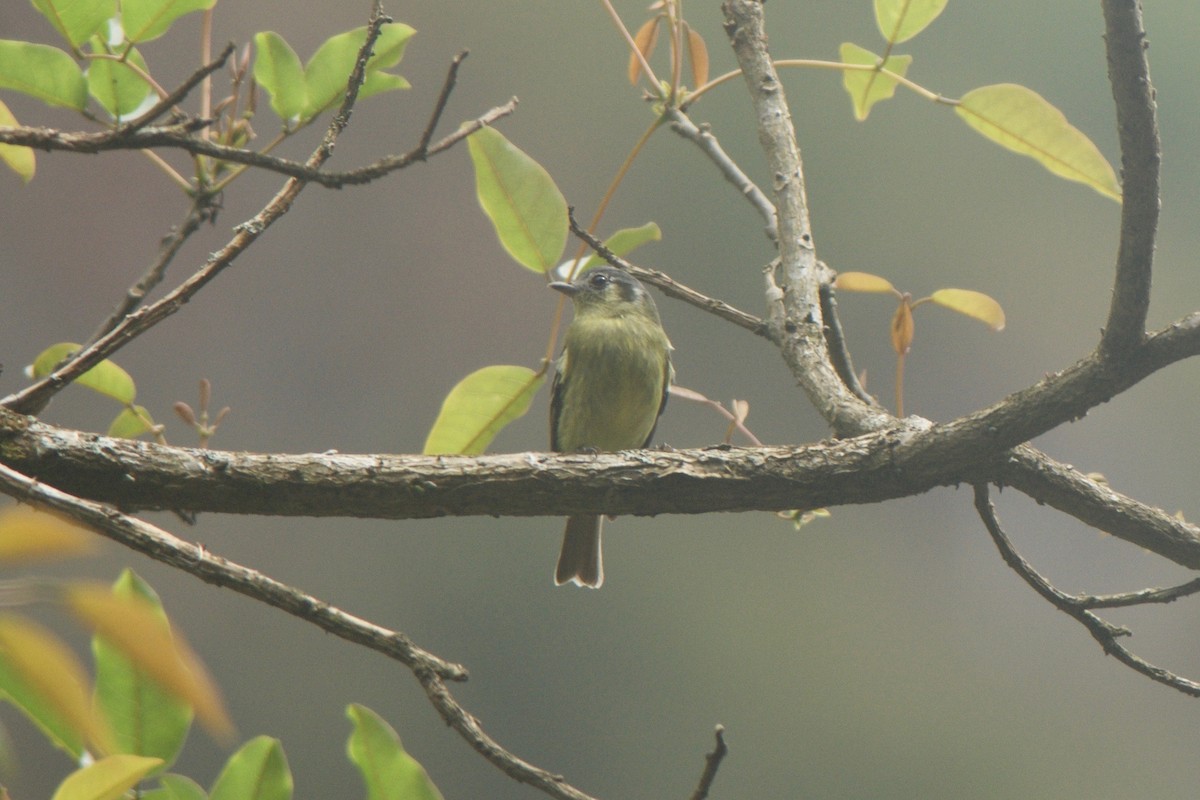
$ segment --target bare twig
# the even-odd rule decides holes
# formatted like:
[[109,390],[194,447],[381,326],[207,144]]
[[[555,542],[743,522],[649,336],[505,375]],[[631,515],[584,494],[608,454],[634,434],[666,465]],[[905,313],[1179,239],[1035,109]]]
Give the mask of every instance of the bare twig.
[[1085,599],[1065,594],[1056,588],[1030,565],[1016,550],[1001,527],[989,498],[987,484],[977,484],[974,488],[975,506],[987,530],[1006,564],[1040,595],[1058,609],[1083,625],[1102,647],[1105,652],[1141,674],[1190,696],[1200,697],[1200,684],[1145,661],[1120,643],[1118,638],[1132,635],[1129,630],[1111,624],[1092,613]]
[[724,739],[725,726],[717,725],[714,732],[715,740],[715,746],[712,752],[706,754],[704,769],[696,789],[692,796],[692,800],[706,800],[721,763],[728,752]]
[[198,85],[214,72],[223,66],[235,49],[233,44],[229,43],[215,60],[200,67],[178,87],[167,95],[136,119],[119,126],[111,132],[114,139],[123,139],[144,128],[179,103]]
[[697,126],[682,110],[672,108],[668,110],[665,115],[673,131],[697,145],[700,149],[713,163],[728,182],[732,184],[764,220],[764,231],[769,240],[776,244],[778,240],[778,226],[775,207],[764,193],[741,169],[723,149],[708,125]]
[[88,339],[85,346],[94,342],[109,332],[142,303],[149,292],[161,282],[167,268],[187,240],[203,223],[212,219],[214,214],[213,198],[204,193],[194,196],[192,204],[182,223],[161,240],[158,256],[136,283],[131,286],[113,311]]
[[580,226],[574,217],[572,208],[569,214],[569,224],[573,233],[609,264],[630,273],[639,279],[660,289],[666,295],[683,301],[765,338],[768,334],[766,324],[759,318],[735,308],[722,301],[709,297],[674,280],[664,273],[635,265],[612,252],[603,243]]
[[453,58],[435,104],[433,111],[414,152],[427,153],[429,145],[457,81],[457,75],[462,62],[469,56],[469,51],[464,50],[460,52]]

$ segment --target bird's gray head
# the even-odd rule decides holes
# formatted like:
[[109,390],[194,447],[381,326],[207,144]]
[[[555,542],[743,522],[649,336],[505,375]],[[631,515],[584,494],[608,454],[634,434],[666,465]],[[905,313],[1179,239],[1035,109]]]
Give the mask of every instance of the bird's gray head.
[[588,270],[571,282],[552,282],[548,286],[572,298],[577,308],[596,307],[605,307],[615,311],[623,307],[633,306],[644,309],[655,309],[654,302],[645,288],[636,278],[621,270],[608,266]]

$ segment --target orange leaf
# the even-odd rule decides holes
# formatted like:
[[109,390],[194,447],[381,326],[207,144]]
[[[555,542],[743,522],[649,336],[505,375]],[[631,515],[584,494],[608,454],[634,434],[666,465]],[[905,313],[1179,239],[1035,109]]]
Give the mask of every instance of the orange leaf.
[[[637,50],[648,61],[656,45],[662,15],[657,15],[644,23],[634,36],[634,44]],[[631,53],[629,58],[628,77],[631,84],[637,85],[642,70],[640,61],[635,53]]]
[[31,561],[88,554],[95,549],[95,537],[84,528],[56,514],[36,510],[28,506],[11,506],[0,511],[0,566]]
[[689,59],[692,70],[693,88],[697,88],[707,83],[709,72],[709,57],[705,43],[701,35],[692,29],[685,21],[684,25],[687,33],[687,44]]
[[914,334],[914,325],[911,307],[908,302],[901,302],[892,320],[891,327],[891,338],[894,351],[899,355],[906,355],[910,350]]
[[834,283],[835,288],[847,291],[889,293],[899,296],[900,294],[890,282],[884,278],[868,273],[851,271],[839,273]]
[[96,584],[74,584],[64,590],[65,602],[75,615],[122,652],[165,690],[192,706],[198,719],[217,737],[230,738],[234,730],[218,689],[200,660],[179,634],[175,633],[152,605],[137,597],[125,597],[114,594],[109,587]]

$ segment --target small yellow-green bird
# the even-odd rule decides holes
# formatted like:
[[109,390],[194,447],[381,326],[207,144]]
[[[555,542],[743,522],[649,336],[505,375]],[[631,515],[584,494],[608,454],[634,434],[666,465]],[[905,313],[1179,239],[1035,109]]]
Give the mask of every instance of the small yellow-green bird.
[[[555,451],[612,451],[647,447],[665,405],[673,375],[669,354],[672,347],[663,328],[653,299],[639,281],[619,269],[599,266],[584,273],[572,282],[553,282],[548,285],[572,298],[575,316],[567,330],[552,389],[550,413],[551,448]],[[560,585],[569,582],[598,589],[603,581],[601,542],[601,516],[578,515],[569,517],[554,579]]]

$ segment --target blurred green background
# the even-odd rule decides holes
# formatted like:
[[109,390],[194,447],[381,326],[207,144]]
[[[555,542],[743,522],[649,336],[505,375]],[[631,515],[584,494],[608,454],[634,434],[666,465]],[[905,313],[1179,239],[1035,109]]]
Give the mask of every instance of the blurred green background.
[[[151,517],[168,529],[390,628],[472,671],[457,695],[505,747],[598,796],[684,797],[694,789],[717,722],[726,725],[731,752],[716,781],[714,797],[929,798],[1194,798],[1200,778],[1195,742],[1200,705],[1107,659],[1083,629],[1042,602],[1002,564],[973,513],[969,490],[946,490],[888,505],[844,509],[798,532],[766,513],[620,520],[607,528],[605,589],[555,588],[550,578],[562,525],[556,518],[383,522],[204,516],[190,529],[168,514]],[[139,382],[139,400],[164,420],[174,400],[194,401],[198,378],[213,380],[216,406],[234,407],[213,446],[254,451],[418,452],[445,392],[464,374],[489,363],[536,364],[545,349],[556,297],[505,256],[477,205],[465,147],[366,187],[333,192],[310,186],[288,216],[183,311],[118,355]],[[1071,363],[1094,347],[1108,304],[1119,207],[982,140],[948,112],[904,92],[855,124],[836,73],[790,71],[784,77],[805,160],[818,254],[836,269],[877,272],[918,297],[944,285],[978,289],[998,298],[1009,316],[1002,335],[937,308],[921,309],[908,374],[907,410],[940,421],[973,410]],[[348,169],[415,144],[454,52],[470,49],[442,130],[517,95],[522,104],[499,128],[549,169],[582,218],[590,217],[613,173],[652,116],[624,75],[627,51],[596,1],[388,3],[390,14],[418,30],[399,69],[415,88],[361,103],[330,167]],[[224,689],[242,734],[282,738],[302,797],[358,796],[358,778],[344,756],[347,703],[364,702],[389,719],[447,797],[531,797],[484,762],[440,722],[405,669],[232,594],[106,544],[101,558],[51,572],[112,578],[128,563],[149,580]],[[22,386],[21,367],[50,342],[85,338],[155,255],[158,239],[185,214],[186,202],[142,156],[42,154],[31,186],[2,175],[0,393]],[[1008,3],[957,3],[902,51],[916,55],[910,77],[950,97],[991,82],[1023,82],[1055,104],[1117,162],[1098,2],[1014,0]],[[772,257],[758,218],[690,144],[660,131],[622,187],[601,231],[656,220],[665,237],[635,259],[756,314],[763,308],[760,268]],[[1184,362],[1037,442],[1057,458],[1106,475],[1115,488],[1196,520],[1197,370]],[[1200,91],[1194,78],[1200,4],[1179,0],[1146,4],[1164,147],[1164,206],[1151,323],[1158,326],[1200,306],[1194,255],[1200,247]],[[749,400],[751,428],[768,443],[812,442],[828,435],[769,345],[688,306],[660,299],[681,383],[715,398]],[[1027,556],[1064,590],[1101,593],[1183,581],[1185,572],[1007,491],[997,500],[1002,518]],[[226,0],[218,5],[216,43],[275,29],[306,58],[326,36],[364,23],[369,4],[303,0]],[[835,58],[841,41],[879,47],[867,0],[768,3],[770,41],[776,57]],[[1106,615],[1134,628],[1137,653],[1188,676],[1200,676],[1197,600]],[[860,294],[840,300],[856,363],[890,405],[889,300]],[[768,188],[745,91],[732,81],[693,108],[746,170]],[[4,779],[14,798],[46,797],[70,765],[8,708],[2,711],[18,764]],[[196,235],[167,278],[174,286],[271,197],[281,180],[260,174],[236,182],[215,227]],[[144,51],[155,72],[177,81],[198,63],[198,16]],[[681,448],[718,442],[725,426],[709,414],[675,401],[658,429],[662,441]],[[102,431],[112,409],[79,389],[62,394],[44,416],[55,423]],[[545,449],[546,394],[493,444],[497,452]],[[732,66],[716,1],[686,5],[711,50],[714,75]],[[198,732],[178,768],[208,786],[227,754]],[[0,38],[52,38],[27,3],[0,5]],[[23,123],[79,128],[73,116],[4,94]],[[616,3],[631,28],[646,16],[641,1]],[[281,152],[303,158],[320,132],[314,129]],[[276,121],[267,110],[254,123],[263,141]],[[174,444],[194,443],[177,421],[167,432]]]

